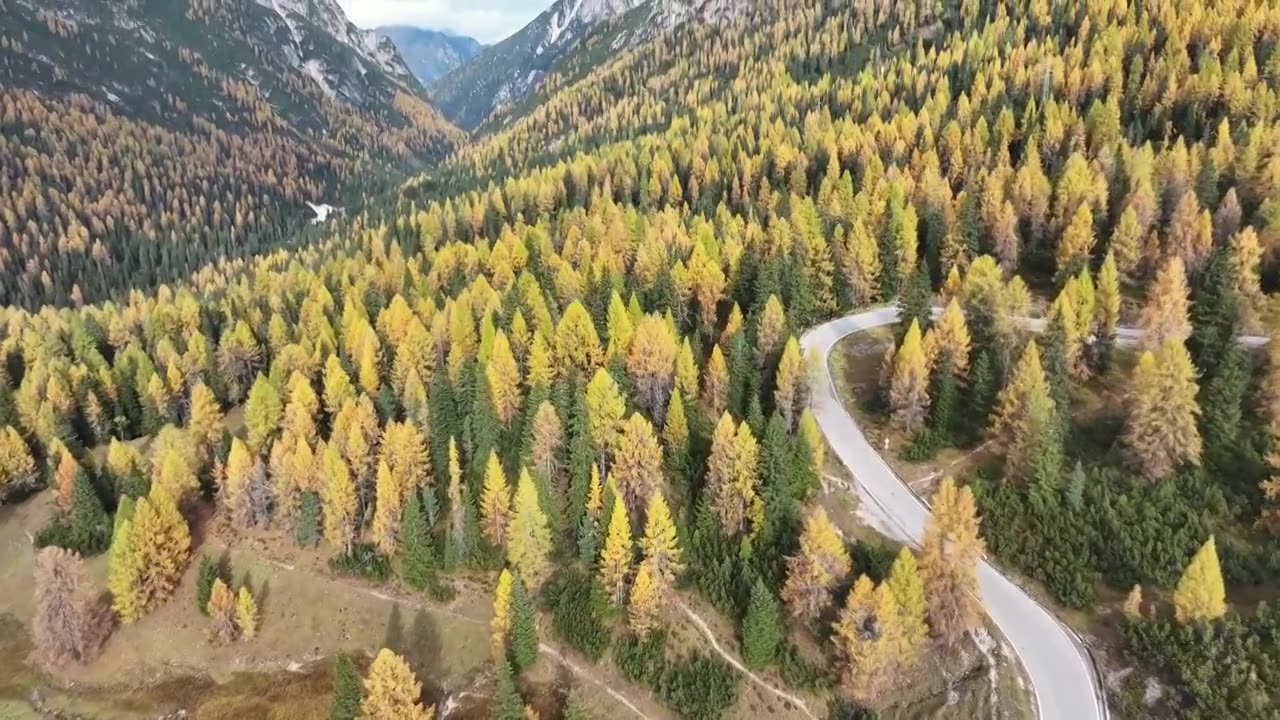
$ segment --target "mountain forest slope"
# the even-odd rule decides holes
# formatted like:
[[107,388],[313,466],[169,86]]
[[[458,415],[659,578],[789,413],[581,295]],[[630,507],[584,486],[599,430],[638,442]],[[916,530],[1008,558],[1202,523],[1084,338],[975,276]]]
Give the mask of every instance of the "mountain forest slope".
[[25,0],[4,0],[0,8],[1,143],[0,184],[0,270],[13,280],[0,286],[0,303],[80,302],[102,298],[121,285],[142,287],[185,276],[209,261],[268,249],[299,223],[303,201],[321,202],[378,166],[414,169],[444,156],[463,137],[427,103],[424,91],[388,43],[353,28],[330,2],[261,4],[252,0],[131,1],[122,3],[67,2],[53,9]]
[[[714,4],[625,47],[598,41],[657,5],[638,6],[584,33],[530,92],[465,139],[428,111],[416,139],[449,156],[358,214],[314,229],[305,243],[202,268],[193,280],[153,291],[104,277],[84,305],[0,310],[0,491],[9,502],[49,486],[60,500],[38,543],[109,555],[110,592],[123,636],[147,626],[192,562],[190,523],[212,520],[224,541],[267,555],[298,544],[329,555],[332,574],[441,602],[480,585],[493,592],[492,696],[496,714],[517,719],[540,640],[575,648],[582,664],[645,691],[681,718],[774,716],[744,698],[746,684],[787,687],[787,712],[891,710],[948,681],[924,672],[933,660],[952,667],[992,647],[975,593],[977,560],[988,553],[1106,636],[1085,638],[1124,682],[1108,689],[1118,716],[1271,720],[1280,706],[1280,614],[1272,603],[1280,576],[1280,342],[1256,353],[1238,347],[1235,336],[1274,329],[1280,218],[1280,8],[1265,0],[1215,2],[765,0]],[[969,477],[940,479],[919,552],[852,537],[839,523],[826,444],[809,408],[809,377],[797,337],[821,320],[880,303],[898,303],[903,320],[869,370],[867,404],[914,458],[958,445],[989,460]],[[5,107],[4,191],[36,167],[52,180],[22,192],[4,226],[24,252],[1,267],[33,308],[83,274],[35,245],[36,230],[76,220],[80,178],[25,150],[45,136]],[[239,91],[210,94],[206,110],[289,148],[332,147],[310,158],[324,175],[278,176],[254,163],[263,185],[348,178],[378,158],[416,155],[420,146],[367,136],[395,119],[371,109],[318,114],[329,126],[274,119],[279,111]],[[191,266],[223,245],[179,234],[179,219],[208,201],[192,187],[159,215],[121,215],[156,231],[158,252],[189,252]],[[732,664],[696,635],[672,630],[695,607],[714,608]],[[402,681],[398,716],[421,716],[414,674],[380,655],[375,668]],[[122,177],[114,193],[156,194],[156,178],[88,156]],[[226,587],[213,638],[253,643],[229,618]],[[1121,323],[1145,330],[1136,355],[1118,347]],[[170,259],[149,252],[128,261],[155,278]],[[274,94],[307,105],[325,92],[317,83]],[[161,102],[145,128],[181,123],[182,113]],[[49,53],[6,31],[7,54]],[[1021,332],[1023,316],[1045,316],[1044,333]],[[359,683],[348,664],[337,698]],[[45,155],[77,158],[75,142]],[[127,441],[154,437],[144,454]]]

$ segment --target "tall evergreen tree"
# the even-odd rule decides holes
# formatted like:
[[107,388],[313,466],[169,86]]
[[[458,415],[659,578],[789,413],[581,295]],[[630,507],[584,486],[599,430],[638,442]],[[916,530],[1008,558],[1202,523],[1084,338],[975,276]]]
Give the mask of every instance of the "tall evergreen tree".
[[410,496],[403,515],[400,530],[401,575],[406,584],[417,589],[423,589],[429,586],[434,580],[437,567],[435,544],[422,503],[420,492],[414,489]]
[[513,587],[510,608],[509,653],[509,659],[516,673],[520,673],[532,666],[537,657],[539,646],[536,614],[533,600],[522,578],[516,577]]
[[525,720],[523,702],[516,687],[510,663],[503,659],[497,662],[495,682],[490,709],[490,720]]
[[742,622],[742,638],[743,658],[748,667],[758,671],[763,670],[773,663],[779,644],[784,636],[783,620],[778,601],[759,577],[752,586],[746,614]]

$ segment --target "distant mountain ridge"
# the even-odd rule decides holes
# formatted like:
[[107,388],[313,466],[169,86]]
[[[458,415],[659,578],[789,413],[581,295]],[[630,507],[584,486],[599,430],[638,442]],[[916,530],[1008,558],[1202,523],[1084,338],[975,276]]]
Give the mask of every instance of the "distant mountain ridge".
[[528,96],[549,72],[578,48],[584,38],[593,37],[593,62],[604,62],[636,43],[653,37],[691,18],[730,13],[749,0],[556,0],[547,10],[507,39],[485,48],[468,62],[432,83],[430,90],[434,103],[451,122],[467,130],[476,129],[497,111]]
[[468,61],[485,47],[474,38],[431,29],[409,26],[397,25],[380,27],[373,29],[379,36],[391,40],[410,69],[420,82],[427,85]]

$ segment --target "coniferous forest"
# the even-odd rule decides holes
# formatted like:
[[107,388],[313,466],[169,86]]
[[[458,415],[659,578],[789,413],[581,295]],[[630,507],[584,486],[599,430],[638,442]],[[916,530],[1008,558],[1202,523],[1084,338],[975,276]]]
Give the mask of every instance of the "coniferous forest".
[[[121,52],[100,21],[1,1],[0,76],[24,80],[0,91],[0,361],[0,522],[48,505],[29,547],[3,551],[33,555],[32,665],[53,676],[104,661],[112,648],[192,602],[211,647],[254,648],[284,603],[217,559],[213,543],[274,562],[318,552],[324,579],[456,613],[479,606],[487,717],[605,717],[581,697],[591,679],[669,715],[696,719],[771,715],[743,698],[756,690],[796,716],[874,718],[935,658],[960,656],[992,627],[976,589],[984,556],[1078,629],[1105,669],[1100,689],[1116,717],[1275,718],[1280,706],[1280,343],[1276,343],[1280,234],[1280,7],[1273,1],[969,0],[735,0],[609,53],[614,25],[596,27],[522,100],[499,109],[470,136],[446,123],[423,92],[393,84],[384,107],[356,107],[293,70],[247,85],[218,67],[221,40],[200,53],[172,44],[210,98],[167,97],[150,115],[118,111],[74,84],[75,69]],[[826,499],[840,462],[810,403],[829,361],[802,351],[804,333],[825,321],[886,304],[900,310],[865,398],[844,398],[859,420],[902,439],[885,460],[924,464],[954,450],[983,458],[925,490],[933,514],[915,547],[851,535]],[[435,680],[394,647],[362,654],[336,640],[318,650],[328,674],[319,717],[434,718]],[[249,2],[192,0],[175,27],[207,23],[244,45]],[[582,675],[550,702],[536,691],[539,664],[563,653]],[[307,229],[305,205],[327,193],[352,199],[345,212]],[[18,69],[32,50],[54,58],[48,79]]]

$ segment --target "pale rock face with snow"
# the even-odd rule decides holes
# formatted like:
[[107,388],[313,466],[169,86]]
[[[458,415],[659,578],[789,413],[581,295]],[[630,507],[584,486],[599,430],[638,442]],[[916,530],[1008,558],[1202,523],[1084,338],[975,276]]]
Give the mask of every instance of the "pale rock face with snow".
[[[335,0],[256,0],[258,4],[273,11],[281,17],[288,27],[297,51],[296,56],[301,58],[303,34],[300,23],[307,20],[353,51],[361,61],[380,70],[395,82],[409,89],[413,77],[390,40],[380,37],[372,30],[361,30],[349,21]],[[305,58],[298,69],[315,79],[325,93],[332,97],[335,93],[328,80],[330,74],[322,61],[314,58]]]

